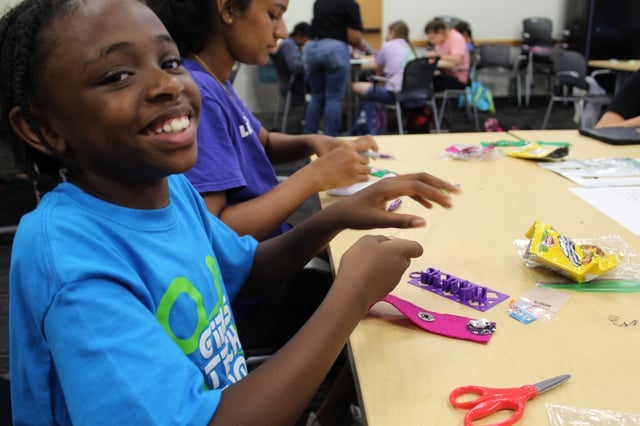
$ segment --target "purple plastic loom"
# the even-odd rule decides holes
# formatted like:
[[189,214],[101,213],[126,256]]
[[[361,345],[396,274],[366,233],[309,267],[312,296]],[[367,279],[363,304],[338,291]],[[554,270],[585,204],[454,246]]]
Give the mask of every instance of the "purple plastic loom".
[[439,295],[446,298],[483,312],[491,308],[509,297],[508,295],[499,292],[470,282],[459,278],[434,268],[427,268],[427,271],[416,271],[409,274],[410,278],[409,283],[418,287]]

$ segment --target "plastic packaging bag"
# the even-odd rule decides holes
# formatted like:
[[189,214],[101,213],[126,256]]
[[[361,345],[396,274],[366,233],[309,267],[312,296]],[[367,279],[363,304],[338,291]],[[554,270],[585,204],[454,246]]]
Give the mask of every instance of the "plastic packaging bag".
[[523,256],[527,261],[547,267],[577,282],[581,283],[592,280],[607,271],[617,266],[619,262],[617,256],[606,252],[599,246],[591,244],[583,244],[577,243],[565,235],[561,234],[552,227],[540,221],[536,221],[530,228],[525,235],[530,242]]
[[618,412],[609,410],[578,408],[551,404],[547,404],[547,412],[550,426],[636,426],[640,425],[640,415],[635,415],[630,413]]

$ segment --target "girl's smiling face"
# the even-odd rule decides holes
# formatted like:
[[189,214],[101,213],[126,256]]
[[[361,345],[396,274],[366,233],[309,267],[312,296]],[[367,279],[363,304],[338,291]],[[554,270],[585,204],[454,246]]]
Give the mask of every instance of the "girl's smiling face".
[[34,97],[34,112],[45,134],[59,153],[70,159],[72,166],[81,170],[73,176],[79,183],[107,193],[122,184],[150,185],[162,182],[167,175],[187,171],[197,159],[196,131],[200,108],[200,95],[187,70],[182,67],[178,50],[161,22],[149,8],[135,0],[84,0],[76,10],[54,22],[45,35],[54,45],[40,73],[40,91]]

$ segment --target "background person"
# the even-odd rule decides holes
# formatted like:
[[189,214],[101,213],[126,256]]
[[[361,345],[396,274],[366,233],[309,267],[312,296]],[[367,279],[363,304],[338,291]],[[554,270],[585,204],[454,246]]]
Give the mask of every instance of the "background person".
[[443,20],[439,18],[435,18],[427,23],[424,30],[428,40],[431,44],[435,46],[435,50],[430,50],[425,53],[427,57],[439,56],[441,61],[449,63],[446,69],[440,69],[440,72],[434,76],[434,91],[439,92],[448,89],[464,89],[468,83],[470,62],[470,56],[465,39],[458,31],[452,28],[448,28]]
[[377,64],[376,75],[381,76],[389,80],[385,83],[375,82],[352,82],[352,92],[361,97],[359,118],[363,111],[366,118],[366,128],[360,130],[365,134],[374,134],[378,133],[373,124],[376,103],[394,104],[396,99],[395,95],[402,87],[404,68],[407,63],[416,57],[414,49],[409,40],[409,28],[404,21],[398,20],[389,25],[385,43],[381,47],[380,51],[376,52],[375,59]]
[[640,69],[629,76],[615,95],[613,100],[603,115],[597,123],[595,127],[640,127]]
[[362,24],[359,5],[353,0],[315,0],[311,25],[311,40],[307,43],[304,53],[305,69],[311,93],[311,99],[306,111],[304,132],[308,134],[316,134],[320,128],[320,120],[324,117],[323,134],[334,136],[340,135],[342,131],[342,104],[350,78],[350,60],[349,45],[363,49],[366,48],[362,35]]
[[294,76],[294,81],[292,91],[291,101],[293,105],[300,105],[304,104],[307,91],[306,88],[307,85],[302,56],[304,47],[309,39],[309,34],[311,26],[305,22],[300,22],[294,26],[293,30],[289,35],[289,37],[282,40],[279,45],[277,53],[282,56],[289,70]]
[[467,44],[467,47],[471,55],[475,49],[475,44],[473,39],[471,27],[469,23],[465,21],[460,21],[454,26],[455,30],[462,34]]

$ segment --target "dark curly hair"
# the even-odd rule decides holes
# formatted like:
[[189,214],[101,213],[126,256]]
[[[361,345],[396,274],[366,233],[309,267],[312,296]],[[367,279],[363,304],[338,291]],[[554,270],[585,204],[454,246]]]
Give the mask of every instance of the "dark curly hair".
[[[40,131],[30,106],[37,100],[39,93],[46,93],[46,89],[39,85],[41,75],[45,70],[51,49],[55,42],[48,31],[53,21],[59,17],[67,15],[78,8],[77,0],[25,0],[6,12],[0,20],[0,143],[9,144],[14,153],[18,165],[36,184],[40,193],[45,192],[53,187],[59,180],[59,172],[63,165],[63,160],[58,156]],[[32,131],[38,136],[42,144],[50,150],[51,155],[44,154],[28,145],[14,132],[9,119],[9,113],[15,107],[19,107],[22,115]]]
[[[215,32],[218,13],[214,0],[147,0],[147,5],[158,15],[177,45],[181,55],[186,56],[200,53],[204,48],[209,35]],[[241,12],[248,8],[252,0],[230,0],[227,4],[227,8]]]

